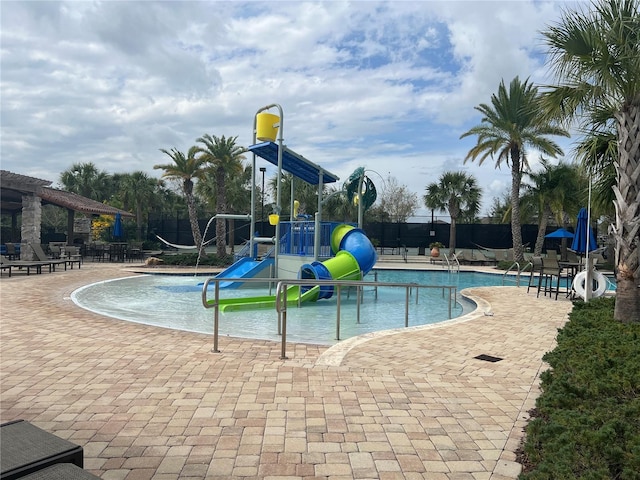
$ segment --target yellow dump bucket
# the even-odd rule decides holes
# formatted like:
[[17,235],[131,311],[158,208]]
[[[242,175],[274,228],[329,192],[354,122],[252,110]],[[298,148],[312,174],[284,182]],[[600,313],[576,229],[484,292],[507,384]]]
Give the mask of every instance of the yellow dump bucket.
[[269,223],[274,226],[278,224],[279,220],[279,215],[277,214],[270,214],[269,217]]
[[280,119],[279,116],[269,113],[263,112],[256,115],[256,138],[261,141],[275,141],[277,136]]

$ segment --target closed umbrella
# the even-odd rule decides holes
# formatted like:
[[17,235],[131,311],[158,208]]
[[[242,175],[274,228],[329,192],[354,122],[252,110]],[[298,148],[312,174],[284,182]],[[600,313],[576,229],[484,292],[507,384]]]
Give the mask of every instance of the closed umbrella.
[[123,229],[121,215],[118,211],[116,214],[113,229],[113,237],[115,238],[119,238],[123,237]]
[[597,245],[593,230],[588,224],[588,212],[586,208],[581,208],[577,218],[577,222],[572,244],[571,249],[580,254],[584,254],[588,251],[592,251],[597,249]]

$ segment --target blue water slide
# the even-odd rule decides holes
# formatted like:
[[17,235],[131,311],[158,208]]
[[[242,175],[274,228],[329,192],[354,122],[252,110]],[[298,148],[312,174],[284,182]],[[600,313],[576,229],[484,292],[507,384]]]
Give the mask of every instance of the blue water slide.
[[[245,278],[253,278],[258,276],[262,272],[274,264],[274,258],[266,258],[262,260],[254,260],[248,257],[244,257],[239,260],[223,271],[215,276],[221,278],[236,278],[240,279]],[[239,288],[244,282],[240,281],[226,281],[220,283],[220,288]]]
[[377,256],[375,248],[362,229],[354,228],[345,233],[339,244],[339,250],[343,250],[352,254],[356,259],[364,276],[371,271],[377,260]]

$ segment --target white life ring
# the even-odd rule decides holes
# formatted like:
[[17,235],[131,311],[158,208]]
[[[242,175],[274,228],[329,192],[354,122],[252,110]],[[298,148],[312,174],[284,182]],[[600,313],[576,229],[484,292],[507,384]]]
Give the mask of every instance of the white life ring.
[[[594,271],[592,274],[592,281],[596,283],[596,288],[591,290],[591,298],[596,298],[602,296],[606,290],[607,286],[607,278],[600,272]],[[575,275],[572,286],[575,292],[584,299],[586,298],[586,278],[587,272],[583,271]]]

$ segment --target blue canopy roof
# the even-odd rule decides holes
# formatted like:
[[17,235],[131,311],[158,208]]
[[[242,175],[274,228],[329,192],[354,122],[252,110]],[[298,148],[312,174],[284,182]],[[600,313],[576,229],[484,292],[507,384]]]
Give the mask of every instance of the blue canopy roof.
[[[323,184],[333,183],[339,180],[338,176],[329,172],[286,147],[284,145],[282,155],[282,169],[303,180],[313,185],[318,185],[322,173]],[[247,147],[252,152],[276,166],[278,165],[278,144],[271,142],[264,142]]]

